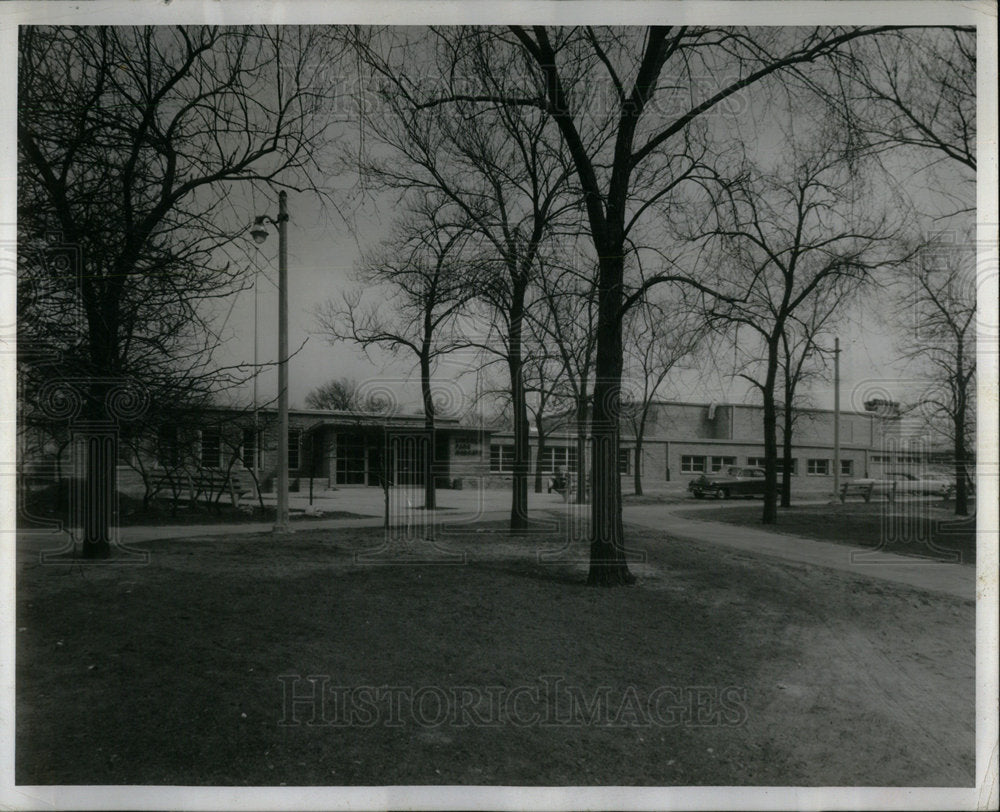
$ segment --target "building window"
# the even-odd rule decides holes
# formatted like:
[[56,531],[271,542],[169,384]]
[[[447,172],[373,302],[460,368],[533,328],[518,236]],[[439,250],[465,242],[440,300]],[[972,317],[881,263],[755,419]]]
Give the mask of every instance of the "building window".
[[630,468],[631,449],[619,449],[618,458],[618,470],[619,474],[629,474],[631,469]]
[[513,472],[514,457],[514,445],[490,445],[490,469],[491,473],[509,473]]
[[300,465],[300,452],[301,430],[297,429],[289,429],[288,436],[288,470],[298,470]]
[[705,469],[705,457],[701,456],[686,455],[682,455],[681,460],[681,473],[704,473]]
[[565,471],[576,471],[576,447],[545,447],[541,457],[541,469],[543,473],[553,473],[558,469]]
[[244,468],[256,470],[259,466],[257,435],[257,430],[253,428],[246,428],[243,430],[242,445],[242,463]]
[[[748,457],[748,466],[755,467],[766,468],[765,461],[765,457]],[[782,457],[778,457],[776,461],[776,471],[780,476],[784,471],[784,461]],[[792,458],[791,463],[790,474],[797,475],[797,458]]]
[[841,474],[847,476],[853,476],[853,460],[841,460]]
[[221,433],[218,426],[209,426],[201,430],[201,440],[200,463],[202,468],[216,468],[220,467],[221,449]]
[[[336,438],[336,465],[335,482],[339,485],[348,485],[365,484],[366,478],[366,448],[364,438],[359,434],[337,433]],[[400,443],[397,441],[395,451],[398,456]]]
[[829,475],[830,471],[830,463],[829,459],[809,459],[807,463],[807,473],[811,475]]
[[736,456],[713,456],[711,459],[711,472],[720,472],[723,468],[736,465]]

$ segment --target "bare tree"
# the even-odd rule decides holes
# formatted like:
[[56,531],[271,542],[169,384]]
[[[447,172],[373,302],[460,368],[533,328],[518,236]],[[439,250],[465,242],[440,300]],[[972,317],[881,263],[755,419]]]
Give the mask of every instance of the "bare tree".
[[364,411],[368,405],[359,394],[357,381],[342,376],[341,378],[332,379],[309,392],[304,400],[307,408],[343,411]]
[[781,336],[781,348],[778,360],[783,396],[778,408],[781,421],[782,453],[780,503],[782,507],[791,507],[791,480],[793,464],[792,450],[795,424],[802,413],[801,385],[816,377],[825,366],[825,358],[831,351],[823,347],[821,342],[834,320],[856,292],[848,281],[848,285],[832,285],[816,292],[797,312],[790,315]]
[[492,272],[481,277],[476,292],[490,326],[479,338],[480,348],[503,359],[508,371],[513,413],[514,445],[511,528],[527,525],[528,483],[530,472],[529,426],[523,370],[529,288],[538,271],[538,254],[564,214],[577,212],[576,200],[565,195],[572,170],[541,112],[530,107],[499,105],[484,107],[460,100],[447,116],[422,104],[424,89],[412,70],[411,58],[417,54],[446,75],[466,74],[466,79],[491,88],[495,95],[505,95],[525,70],[525,56],[477,29],[463,29],[462,35],[453,39],[454,30],[431,30],[427,37],[399,31],[378,31],[358,36],[354,44],[373,81],[383,82],[376,109],[360,106],[370,153],[363,157],[364,176],[386,188],[439,192],[459,208],[478,237],[481,260]]
[[950,240],[940,236],[929,240],[913,260],[905,266],[900,283],[901,289],[900,304],[893,316],[902,337],[900,346],[903,356],[927,376],[928,384],[920,400],[919,408],[928,419],[931,429],[947,438],[952,446],[955,482],[955,511],[957,515],[968,515],[970,472],[975,433],[976,357],[976,260],[975,243],[970,240]]
[[534,425],[536,440],[536,453],[534,477],[534,493],[543,493],[545,466],[547,456],[547,440],[554,427],[553,419],[566,403],[568,394],[565,379],[565,368],[560,357],[548,339],[552,316],[536,305],[529,309],[535,315],[529,320],[530,340],[524,364],[525,391],[528,396],[527,407]]
[[868,215],[860,202],[867,195],[857,174],[822,142],[805,155],[792,155],[791,165],[770,174],[754,172],[726,186],[723,197],[713,206],[712,222],[700,238],[714,243],[719,261],[728,263],[733,288],[742,292],[710,307],[712,321],[743,331],[735,342],[745,360],[744,370],[737,374],[756,388],[762,396],[765,469],[764,524],[777,522],[777,389],[783,343],[793,317],[817,297],[833,295],[839,299],[869,281],[875,269],[898,262],[889,250],[897,231],[884,214]]
[[[458,318],[475,292],[475,260],[466,254],[471,232],[459,211],[442,194],[411,193],[411,212],[397,226],[393,235],[366,258],[360,273],[361,288],[344,295],[341,302],[328,302],[315,312],[321,329],[333,343],[343,340],[354,341],[366,349],[377,346],[395,354],[401,351],[412,353],[418,366],[427,442],[424,464],[425,509],[437,507],[434,471],[436,409],[432,380],[433,367],[439,358],[469,344],[456,330]],[[365,301],[363,291],[374,286],[381,301]]]
[[[690,149],[696,126],[730,100],[770,77],[785,83],[812,63],[825,59],[851,41],[884,29],[743,30],[679,26],[642,29],[550,28],[510,26],[510,33],[496,31],[493,38],[507,44],[511,34],[533,65],[519,86],[499,88],[479,84],[427,94],[426,108],[455,104],[538,108],[558,130],[575,171],[591,237],[598,259],[598,339],[593,419],[592,526],[590,584],[614,585],[634,582],[624,557],[620,483],[617,473],[622,361],[622,321],[625,312],[652,286],[669,280],[686,280],[696,286],[700,281],[673,267],[647,277],[633,294],[626,293],[625,268],[631,230],[645,216],[669,206],[671,195],[689,181],[697,182],[705,168],[698,151]],[[454,53],[463,53],[464,39],[455,34]],[[485,33],[473,30],[467,37],[483,37]]]
[[691,302],[683,301],[683,288],[674,300],[661,298],[656,301],[648,301],[632,309],[626,319],[624,350],[625,357],[624,370],[627,380],[631,383],[622,398],[622,414],[635,439],[635,463],[633,473],[633,486],[635,495],[643,495],[641,464],[644,438],[653,407],[668,376],[699,349],[707,329],[700,311]]
[[877,152],[904,146],[938,153],[975,174],[976,165],[976,30],[973,26],[898,31],[888,36],[853,42],[836,63],[841,80],[833,107],[846,117],[857,146]]
[[[957,169],[969,184],[958,195],[958,214],[973,211],[977,161],[976,28],[951,27],[943,29],[898,32],[892,36],[853,45],[840,72],[844,80],[839,94],[832,96],[861,145],[873,151],[908,149],[944,158],[948,166]],[[921,406],[934,417],[930,422],[940,430],[942,418],[953,449],[956,486],[956,514],[968,514],[970,438],[974,433],[976,294],[975,247],[964,235],[957,239],[931,238],[906,270],[903,305],[895,314],[910,338],[901,345],[906,359],[923,364],[931,379],[930,389]]]
[[532,309],[536,335],[558,357],[561,367],[561,389],[565,390],[565,397],[571,404],[576,441],[577,475],[575,479],[575,498],[578,505],[588,501],[587,476],[587,441],[592,393],[591,389],[596,351],[597,287],[592,269],[596,262],[588,259],[585,252],[570,252],[561,257],[546,257],[537,280],[538,306]]
[[[208,389],[224,378],[210,361],[218,339],[205,304],[229,295],[243,284],[239,264],[225,261],[237,254],[250,217],[235,209],[234,184],[305,186],[329,118],[317,114],[323,104],[311,66],[333,59],[321,31],[299,28],[148,27],[21,28],[18,85],[19,224],[22,245],[39,248],[34,256],[22,255],[21,279],[31,286],[30,309],[20,314],[26,341],[61,351],[63,376],[77,380],[83,418],[92,421],[127,421],[126,411],[111,406],[116,386],[142,390],[153,404],[169,399],[177,378],[200,379]],[[111,495],[115,492],[115,448],[87,458],[88,493],[84,556],[108,554]],[[49,234],[58,234],[56,244],[42,245]]]

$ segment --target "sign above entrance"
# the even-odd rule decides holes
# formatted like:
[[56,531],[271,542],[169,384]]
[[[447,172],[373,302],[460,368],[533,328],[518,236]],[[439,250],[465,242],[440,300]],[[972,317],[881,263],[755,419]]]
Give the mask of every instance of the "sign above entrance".
[[480,443],[462,439],[456,439],[454,452],[456,456],[481,456]]

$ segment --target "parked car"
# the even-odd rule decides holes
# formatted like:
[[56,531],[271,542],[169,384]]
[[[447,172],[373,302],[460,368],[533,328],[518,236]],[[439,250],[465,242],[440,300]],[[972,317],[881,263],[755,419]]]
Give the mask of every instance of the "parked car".
[[741,496],[751,497],[757,495],[763,496],[765,489],[765,473],[763,468],[755,467],[739,467],[731,466],[717,472],[703,475],[691,481],[687,487],[695,498],[703,498],[709,496],[719,499]]
[[886,473],[881,479],[867,478],[850,480],[852,484],[864,485],[873,484],[875,493],[911,496],[934,496],[944,498],[951,496],[954,491],[954,481],[941,474],[935,473],[914,474],[901,471],[892,471]]

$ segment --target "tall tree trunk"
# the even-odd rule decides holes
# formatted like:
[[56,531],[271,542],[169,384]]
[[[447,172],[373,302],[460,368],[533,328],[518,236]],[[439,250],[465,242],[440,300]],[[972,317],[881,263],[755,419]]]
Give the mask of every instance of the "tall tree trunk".
[[[104,558],[110,555],[114,507],[117,501],[117,466],[118,416],[113,406],[115,400],[111,395],[114,382],[120,380],[117,309],[113,293],[109,293],[103,309],[99,306],[100,297],[94,281],[80,277],[80,286],[89,335],[90,382],[87,387],[83,422],[78,427],[75,452],[83,455],[84,480],[77,484],[76,519],[82,530],[82,557],[87,558]],[[78,272],[83,275],[85,268],[81,265]]]
[[541,407],[535,417],[536,434],[538,438],[536,451],[537,455],[535,463],[535,483],[534,487],[535,493],[540,494],[544,492],[542,467],[544,454],[546,447],[546,438],[543,428]]
[[645,422],[645,415],[643,415],[638,424],[635,436],[635,458],[633,461],[634,467],[633,476],[634,492],[636,496],[642,496],[643,494],[641,471],[641,464]]
[[964,357],[964,347],[961,338],[957,342],[956,352],[955,381],[954,442],[955,490],[955,515],[968,516],[968,485],[965,435],[966,423],[968,379],[965,378]]
[[622,323],[620,315],[624,261],[620,250],[616,252],[604,252],[600,262],[600,299],[597,332],[596,368],[592,418],[591,548],[588,585],[612,586],[634,583],[635,579],[629,570],[625,556],[620,477],[618,471],[618,455],[620,439],[620,394],[623,359],[622,348]]
[[783,445],[783,466],[781,488],[781,507],[785,508],[790,507],[791,495],[792,455],[793,417],[790,405],[791,400],[786,391],[786,404],[784,408],[782,437]]
[[[587,464],[587,419],[588,407],[585,394],[581,394],[577,399],[575,416],[576,428],[576,454],[577,462],[575,474],[576,504],[585,504],[588,498],[587,483],[587,473],[590,469]],[[585,392],[585,382],[581,382],[581,392]]]
[[967,458],[965,444],[965,435],[966,407],[964,393],[960,393],[954,419],[954,448],[955,470],[955,514],[961,516],[968,516],[968,495]]
[[777,524],[777,440],[776,436],[777,418],[774,392],[777,369],[777,347],[775,341],[770,341],[768,349],[767,370],[763,391],[765,471],[765,488],[762,524]]
[[435,434],[435,411],[430,382],[430,359],[426,352],[421,354],[420,361],[421,389],[424,408],[424,420],[426,440],[426,451],[424,465],[424,506],[426,510],[436,509],[435,458],[436,449]]
[[513,407],[514,451],[512,493],[510,524],[510,529],[522,529],[528,526],[528,481],[530,474],[529,424],[523,378],[522,340],[525,289],[523,285],[516,284],[512,293],[508,363]]

